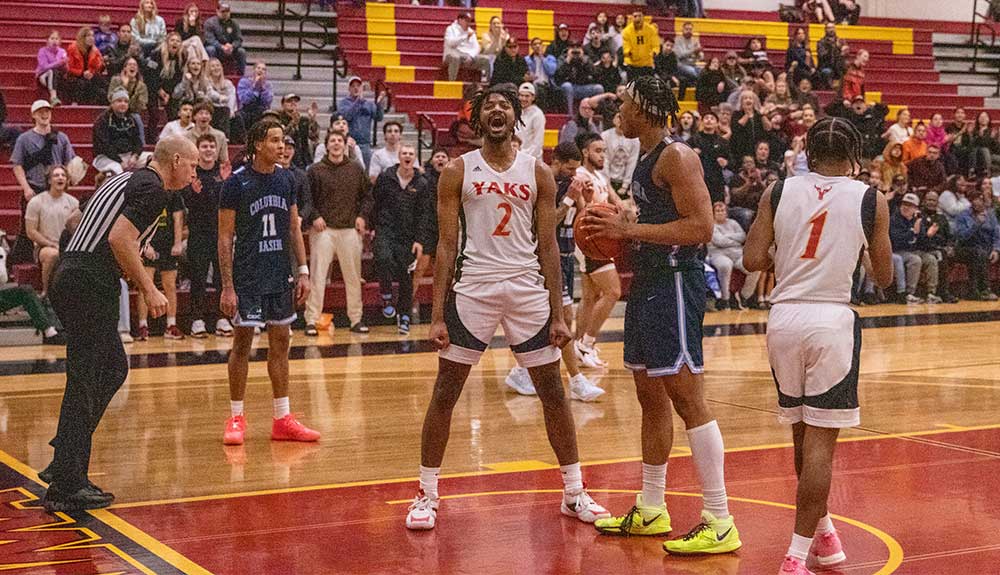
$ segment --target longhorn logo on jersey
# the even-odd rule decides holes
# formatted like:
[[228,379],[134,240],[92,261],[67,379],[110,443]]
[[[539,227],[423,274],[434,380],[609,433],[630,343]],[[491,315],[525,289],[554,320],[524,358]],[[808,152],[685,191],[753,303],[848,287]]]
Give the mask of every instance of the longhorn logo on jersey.
[[832,190],[832,186],[822,187],[818,185],[813,185],[818,195],[818,201],[822,201],[827,193],[828,193]]
[[520,184],[516,183],[506,182],[501,183],[496,181],[473,181],[472,184],[476,196],[480,196],[486,194],[495,194],[504,195],[525,200],[529,200],[531,196],[531,186],[524,183]]

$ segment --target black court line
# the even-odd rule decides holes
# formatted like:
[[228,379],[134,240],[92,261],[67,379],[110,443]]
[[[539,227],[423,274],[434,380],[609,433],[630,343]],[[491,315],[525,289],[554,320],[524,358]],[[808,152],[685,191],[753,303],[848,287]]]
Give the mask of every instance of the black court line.
[[[363,341],[323,345],[293,345],[290,350],[290,360],[394,355],[435,352],[430,340],[397,340],[393,341],[367,342]],[[863,329],[908,327],[1000,321],[1000,310],[990,311],[941,313],[861,317]],[[140,353],[129,355],[130,367],[134,369],[145,368],[177,367],[224,364],[228,362],[229,350]],[[0,361],[0,376],[8,376],[65,373],[65,359],[37,359],[28,360]],[[766,334],[766,322],[745,322],[704,326],[704,337],[721,337]],[[597,339],[601,342],[623,342],[623,330],[604,331]],[[267,361],[267,348],[255,348],[251,354],[250,361],[257,362]],[[489,347],[494,349],[507,347],[503,337],[494,337]]]

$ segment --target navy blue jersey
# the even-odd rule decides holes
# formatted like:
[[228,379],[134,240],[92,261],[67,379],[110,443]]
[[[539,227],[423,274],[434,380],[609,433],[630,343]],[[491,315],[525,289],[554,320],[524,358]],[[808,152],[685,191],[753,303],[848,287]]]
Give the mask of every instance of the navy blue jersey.
[[291,274],[291,209],[296,203],[295,183],[291,172],[279,167],[269,174],[257,173],[249,164],[233,172],[223,185],[220,200],[220,209],[230,209],[236,211],[235,228],[236,237],[233,270],[234,289],[239,293],[250,295],[264,295],[281,293],[289,289],[293,280]]
[[[565,255],[574,253],[576,248],[574,238],[574,231],[573,226],[575,218],[577,214],[577,209],[575,205],[568,209],[567,213],[564,218],[557,223],[557,237],[560,254]],[[556,203],[557,209],[566,196],[573,179],[571,176],[566,178],[556,178],[557,188]]]
[[[668,137],[647,154],[639,159],[633,174],[632,191],[638,210],[638,224],[665,224],[680,219],[672,195],[669,185],[664,188],[653,183],[653,170],[661,155],[668,145],[676,142]],[[640,242],[634,268],[637,279],[644,277],[659,277],[666,273],[671,273],[679,269],[700,268],[698,245],[677,246]]]

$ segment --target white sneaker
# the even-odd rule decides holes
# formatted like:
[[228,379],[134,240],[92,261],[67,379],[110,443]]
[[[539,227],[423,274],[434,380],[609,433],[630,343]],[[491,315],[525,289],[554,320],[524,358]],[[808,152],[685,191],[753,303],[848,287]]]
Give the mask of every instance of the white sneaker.
[[505,378],[504,383],[512,390],[521,395],[532,396],[537,395],[536,391],[527,369],[516,365]]
[[917,296],[909,293],[906,297],[906,303],[910,305],[915,305],[924,303],[923,299]]
[[598,386],[587,378],[584,374],[580,373],[571,378],[569,383],[571,399],[586,402],[594,401],[605,393],[605,390]]
[[935,294],[928,294],[926,298],[926,303],[931,304],[939,304],[943,302],[942,298]]
[[564,515],[576,518],[585,523],[593,524],[596,520],[611,517],[611,513],[593,500],[585,490],[580,490],[579,492],[573,493],[564,493],[560,511]]
[[134,339],[129,332],[119,332],[121,343],[133,343]]
[[206,330],[204,321],[199,319],[200,320],[194,320],[191,325],[191,337],[196,338],[204,338],[208,335]]
[[577,352],[580,363],[585,367],[599,369],[607,366],[607,363],[601,360],[598,356],[596,348],[592,347],[587,347],[579,340],[575,340],[574,345],[575,351]]
[[224,318],[220,318],[216,324],[216,335],[223,337],[231,337],[233,334],[233,328],[229,320]]
[[432,499],[426,496],[422,490],[420,490],[409,508],[405,523],[407,528],[413,530],[429,530],[434,528],[436,521],[436,515],[439,505],[439,498]]

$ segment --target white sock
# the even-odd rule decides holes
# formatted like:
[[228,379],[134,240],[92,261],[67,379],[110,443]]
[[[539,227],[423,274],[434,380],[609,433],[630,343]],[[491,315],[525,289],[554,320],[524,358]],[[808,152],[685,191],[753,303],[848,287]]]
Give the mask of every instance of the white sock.
[[436,499],[439,497],[438,492],[438,477],[440,473],[440,467],[433,468],[421,466],[419,468],[419,484],[425,495],[431,499]]
[[664,505],[664,494],[666,482],[666,474],[667,464],[657,465],[653,465],[642,463],[642,496],[643,502],[646,506],[657,507]]
[[791,543],[787,553],[789,556],[797,558],[802,561],[806,561],[813,539],[801,536],[793,533]]
[[139,327],[148,327],[148,320],[140,320],[139,323]]
[[564,484],[564,493],[576,493],[582,490],[583,486],[581,466],[579,462],[569,465],[559,466]]
[[816,534],[824,534],[834,532],[835,528],[830,517],[829,513],[819,519],[816,529]]
[[50,326],[49,327],[45,329],[43,333],[44,337],[46,337],[50,338],[55,336],[59,333],[57,331],[54,327]]
[[175,326],[177,322],[176,321],[176,317],[174,316],[167,316],[166,321],[167,326]]
[[287,397],[275,398],[273,400],[274,419],[280,419],[290,414],[290,409],[289,398]]
[[581,341],[582,341],[583,346],[589,349],[593,347],[596,341],[596,338],[588,334],[584,334]]
[[245,414],[244,413],[244,401],[242,400],[238,401],[234,401],[230,400],[231,408],[231,413],[233,417]]
[[729,518],[729,513],[724,478],[724,443],[717,422],[713,420],[701,426],[687,430],[692,456],[695,462],[701,482],[703,494],[703,508],[719,519]]

